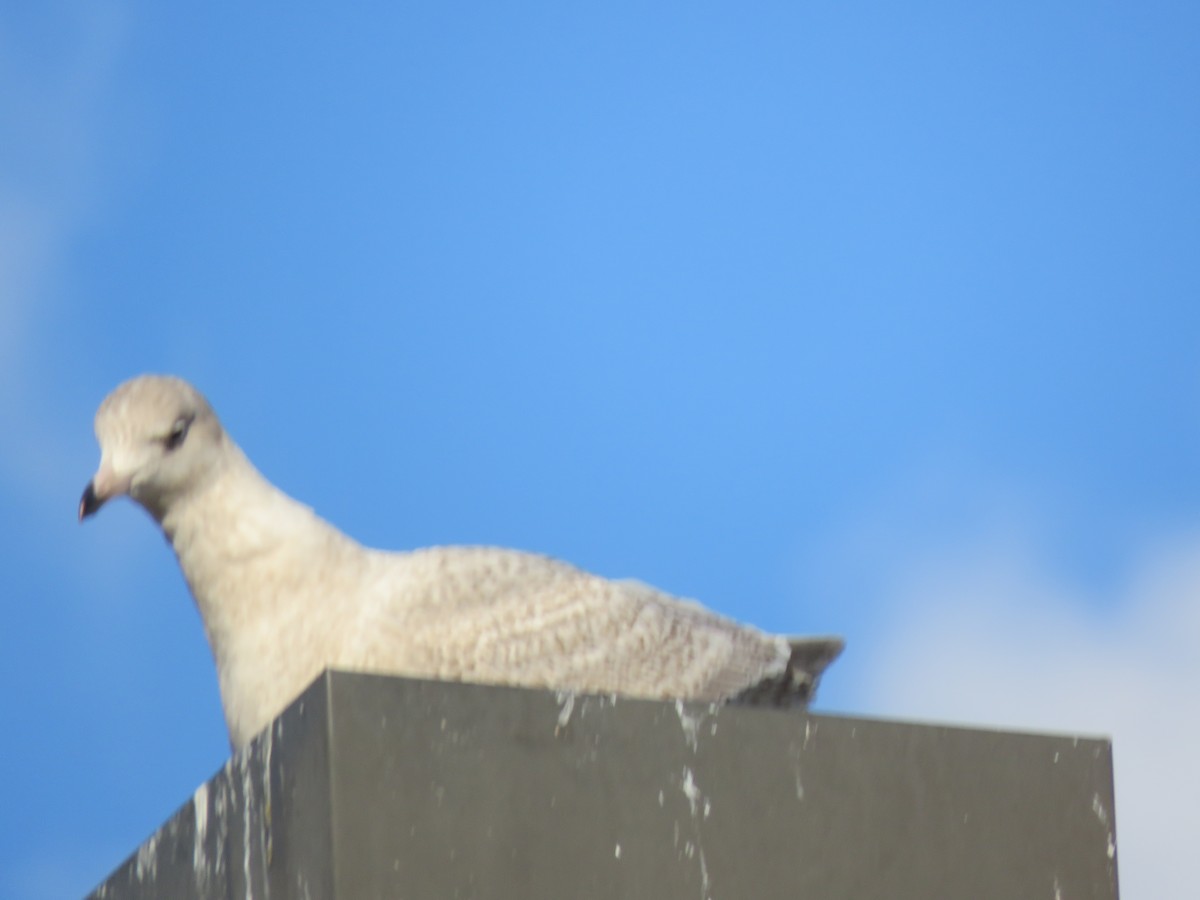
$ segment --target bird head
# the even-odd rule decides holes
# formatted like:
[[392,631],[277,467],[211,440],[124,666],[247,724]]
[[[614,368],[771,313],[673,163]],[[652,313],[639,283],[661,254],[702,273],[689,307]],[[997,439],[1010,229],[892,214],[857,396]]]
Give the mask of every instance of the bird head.
[[79,508],[80,521],[96,512],[108,499],[124,494],[139,503],[160,522],[172,503],[204,481],[219,460],[225,437],[220,424],[205,398],[187,382],[171,376],[143,375],[120,384],[100,405],[95,418],[95,433],[102,453],[99,468],[83,492]]

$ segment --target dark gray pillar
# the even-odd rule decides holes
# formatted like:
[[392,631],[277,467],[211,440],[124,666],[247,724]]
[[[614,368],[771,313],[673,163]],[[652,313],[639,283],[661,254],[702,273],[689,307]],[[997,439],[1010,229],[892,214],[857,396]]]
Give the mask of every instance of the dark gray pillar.
[[1105,740],[992,732],[733,707],[651,702],[333,672],[323,675],[251,747],[233,759],[93,894],[99,898],[438,898],[686,898],[690,900],[810,898],[1116,900],[1117,890],[1111,747]]

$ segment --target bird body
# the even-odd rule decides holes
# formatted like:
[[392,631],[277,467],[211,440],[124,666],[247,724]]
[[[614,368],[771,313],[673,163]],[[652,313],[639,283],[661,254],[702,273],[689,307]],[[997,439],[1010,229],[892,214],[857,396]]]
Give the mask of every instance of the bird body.
[[186,382],[167,376],[141,376],[119,386],[102,404],[95,419],[102,464],[81,499],[80,518],[93,514],[108,498],[125,492],[148,510],[170,540],[204,624],[217,669],[224,712],[234,747],[244,746],[324,668],[333,667],[424,677],[639,696],[717,701],[738,698],[795,706],[808,703],[822,671],[842,649],[838,638],[791,639],[764,633],[638,582],[608,580],[542,555],[489,547],[436,547],[406,552],[384,552],[363,547],[266,481],[229,437],[202,395]]

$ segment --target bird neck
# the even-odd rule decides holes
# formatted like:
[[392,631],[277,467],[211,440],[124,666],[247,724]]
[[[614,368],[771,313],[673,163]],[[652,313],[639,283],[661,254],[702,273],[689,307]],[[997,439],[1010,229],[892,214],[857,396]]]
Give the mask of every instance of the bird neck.
[[[161,519],[162,529],[173,546],[188,585],[208,628],[220,628],[220,622],[232,613],[240,617],[270,614],[283,598],[278,595],[315,552],[338,555],[362,552],[360,547],[316,515],[310,508],[292,499],[264,479],[237,447],[232,445],[214,476],[174,504]],[[235,598],[238,610],[229,609]]]

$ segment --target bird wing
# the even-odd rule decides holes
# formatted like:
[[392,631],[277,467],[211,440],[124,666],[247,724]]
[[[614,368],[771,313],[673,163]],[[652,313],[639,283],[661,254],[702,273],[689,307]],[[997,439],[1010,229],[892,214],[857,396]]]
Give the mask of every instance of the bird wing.
[[790,651],[786,641],[744,626],[638,582],[609,581],[555,560],[532,554],[489,548],[440,547],[377,560],[379,585],[352,636],[348,655],[367,667],[426,677],[511,684],[659,698],[724,699],[785,668]]

